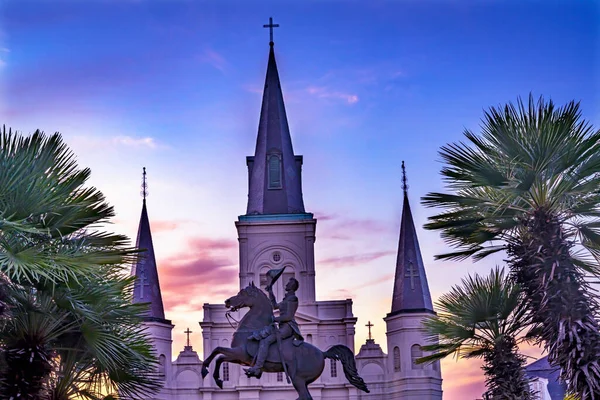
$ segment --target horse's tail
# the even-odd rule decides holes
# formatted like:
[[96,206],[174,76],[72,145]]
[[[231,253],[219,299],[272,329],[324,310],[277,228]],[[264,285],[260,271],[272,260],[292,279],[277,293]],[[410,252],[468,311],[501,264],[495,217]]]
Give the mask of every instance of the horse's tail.
[[359,375],[356,366],[354,355],[350,349],[343,345],[335,345],[323,353],[325,358],[341,361],[344,373],[348,381],[353,385],[364,392],[369,393],[367,386],[363,379]]

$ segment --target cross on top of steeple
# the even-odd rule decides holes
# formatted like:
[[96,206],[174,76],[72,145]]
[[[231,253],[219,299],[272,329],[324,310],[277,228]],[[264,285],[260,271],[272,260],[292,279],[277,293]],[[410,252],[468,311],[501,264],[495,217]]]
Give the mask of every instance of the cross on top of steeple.
[[183,332],[187,334],[187,347],[190,347],[190,334],[194,332],[190,330],[189,327],[188,327],[186,331]]
[[265,28],[269,28],[270,30],[270,44],[272,47],[274,43],[273,38],[273,28],[279,27],[279,24],[273,24],[273,19],[271,16],[269,19],[269,24],[266,24],[262,26]]
[[372,321],[368,321],[368,324],[364,325],[367,326],[369,331],[368,334],[369,335],[368,338],[370,340],[372,340],[371,328],[375,325],[370,322]]

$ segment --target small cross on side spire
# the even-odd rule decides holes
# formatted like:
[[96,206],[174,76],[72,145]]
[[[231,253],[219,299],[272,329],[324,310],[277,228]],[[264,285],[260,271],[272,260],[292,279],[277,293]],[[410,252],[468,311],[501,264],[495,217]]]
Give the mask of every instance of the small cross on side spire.
[[142,189],[140,193],[142,195],[144,202],[145,202],[148,195],[148,189],[146,173],[146,169],[147,168],[143,167],[143,176],[141,188]]
[[402,161],[402,188],[405,196],[406,195],[407,195],[408,188],[407,181],[405,165],[404,161]]

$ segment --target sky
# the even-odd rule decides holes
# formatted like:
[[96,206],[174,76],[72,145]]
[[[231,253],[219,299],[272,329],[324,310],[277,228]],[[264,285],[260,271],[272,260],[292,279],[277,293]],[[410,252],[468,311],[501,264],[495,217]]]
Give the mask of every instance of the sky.
[[[466,128],[477,132],[484,109],[530,95],[543,95],[559,104],[580,100],[584,117],[598,126],[600,122],[599,75],[600,3],[596,1],[348,1],[185,1],[181,0],[63,1],[3,0],[0,4],[0,122],[28,134],[38,128],[48,133],[61,132],[82,166],[92,168],[90,183],[100,189],[117,211],[110,230],[135,238],[142,202],[140,191],[142,166],[148,168],[148,207],[167,318],[174,322],[174,357],[183,348],[186,328],[192,328],[191,343],[202,354],[200,327],[203,303],[219,303],[238,291],[236,218],[245,212],[247,197],[246,157],[254,151],[268,52],[269,31],[262,28],[270,16],[281,26],[275,29],[275,50],[295,153],[304,155],[303,184],[305,208],[318,217],[316,249],[317,299],[353,299],[357,322],[355,347],[359,348],[367,336],[366,322],[372,321],[374,339],[386,349],[384,317],[390,310],[402,202],[401,161],[406,163],[410,198],[433,299],[437,298],[470,273],[486,274],[495,264],[502,264],[502,257],[478,262],[435,262],[434,256],[449,250],[437,233],[420,228],[436,210],[420,207],[420,198],[429,192],[443,190],[438,149],[446,143],[460,141]],[[485,390],[479,361],[451,361],[442,363],[445,400],[475,399]],[[525,353],[538,357],[539,350],[525,346]]]

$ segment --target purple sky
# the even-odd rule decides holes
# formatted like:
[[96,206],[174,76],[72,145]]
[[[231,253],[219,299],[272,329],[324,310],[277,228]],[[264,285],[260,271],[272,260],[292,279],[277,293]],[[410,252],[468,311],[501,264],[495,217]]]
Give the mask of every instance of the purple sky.
[[[600,3],[592,1],[261,1],[128,1],[4,1],[0,7],[0,113],[3,123],[27,133],[39,128],[48,132],[60,131],[78,156],[81,165],[92,167],[92,180],[106,195],[118,214],[111,229],[135,237],[141,207],[140,186],[142,165],[147,168],[150,190],[148,204],[167,315],[175,324],[175,356],[183,345],[185,328],[191,327],[193,345],[201,351],[200,328],[203,302],[220,302],[237,290],[237,241],[233,221],[245,211],[247,191],[245,159],[254,150],[268,50],[268,31],[262,28],[270,16],[282,26],[275,30],[276,55],[296,154],[304,155],[303,178],[306,210],[318,216],[316,252],[317,264],[317,295],[319,299],[354,299],[355,315],[359,318],[356,347],[366,339],[368,319],[374,322],[374,339],[385,347],[385,326],[382,319],[389,310],[401,210],[400,160],[406,160],[411,204],[418,227],[435,211],[421,208],[419,197],[440,188],[438,148],[445,143],[460,140],[465,127],[476,131],[484,108],[532,94],[553,98],[558,104],[580,99],[585,117],[597,125],[600,121],[598,72]],[[485,273],[500,259],[472,263],[433,262],[434,255],[448,250],[436,232],[418,231],[433,299],[474,271]],[[443,364],[445,399],[473,399],[483,392],[483,377],[477,363],[449,360]]]

